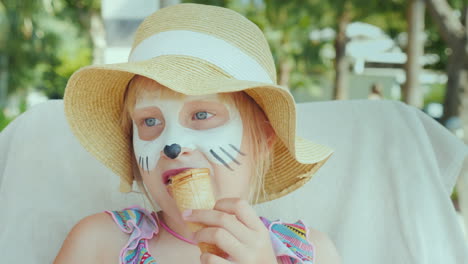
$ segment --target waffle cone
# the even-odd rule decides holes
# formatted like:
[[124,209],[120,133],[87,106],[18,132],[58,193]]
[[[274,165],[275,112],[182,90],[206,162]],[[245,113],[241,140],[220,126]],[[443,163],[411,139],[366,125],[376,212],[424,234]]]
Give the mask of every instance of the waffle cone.
[[[180,213],[188,209],[213,209],[216,201],[214,199],[210,176],[210,170],[207,168],[200,168],[198,169],[190,169],[176,175],[171,178],[171,184],[168,185],[169,190],[174,198]],[[223,257],[227,257],[227,254],[216,246],[212,244],[202,243],[197,244],[202,252],[207,252]],[[195,232],[205,227],[203,224],[187,222],[187,225],[192,232]]]
[[205,243],[201,242],[203,243],[199,243],[198,246],[200,249],[202,253],[210,253],[219,256],[223,258],[227,258],[228,256],[228,254],[222,250],[217,247],[216,245]]

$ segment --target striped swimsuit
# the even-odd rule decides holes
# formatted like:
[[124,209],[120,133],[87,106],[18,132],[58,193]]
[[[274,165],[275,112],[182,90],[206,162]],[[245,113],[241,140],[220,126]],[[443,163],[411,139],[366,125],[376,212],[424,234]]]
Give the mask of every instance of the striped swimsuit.
[[[151,213],[145,209],[137,206],[132,206],[119,211],[104,211],[113,217],[113,219],[123,232],[128,233],[130,236],[128,241],[122,249],[119,258],[119,264],[157,264],[155,258],[158,256],[152,256],[149,251],[148,242],[153,236],[158,234],[159,228],[154,211]],[[314,256],[314,246],[307,240],[307,228],[300,219],[295,223],[291,224],[278,221],[271,221],[261,216],[260,218],[269,231],[273,248],[276,256],[281,259],[284,264],[313,264]]]

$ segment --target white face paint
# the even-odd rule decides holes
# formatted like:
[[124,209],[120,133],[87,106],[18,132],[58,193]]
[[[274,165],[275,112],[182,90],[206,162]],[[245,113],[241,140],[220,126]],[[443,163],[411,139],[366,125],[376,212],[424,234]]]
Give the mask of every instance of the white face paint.
[[[178,99],[172,99],[142,98],[136,102],[135,111],[149,107],[157,107],[161,112],[164,120],[150,120],[157,125],[164,126],[161,134],[152,140],[144,140],[140,138],[137,124],[133,120],[133,145],[137,161],[142,169],[149,171],[155,168],[166,145],[178,144],[182,148],[196,149],[202,152],[213,162],[223,165],[232,170],[236,169],[234,164],[239,164],[236,158],[239,155],[245,155],[240,149],[243,133],[243,126],[239,111],[233,104],[223,103],[217,94],[212,95],[198,96],[188,96]],[[229,114],[228,120],[222,125],[212,128],[199,130],[184,126],[180,121],[180,116],[184,116],[183,109],[185,104],[191,102],[200,100],[204,101],[217,102],[224,105],[227,109]],[[198,113],[206,111],[210,115],[209,110],[202,107],[196,107]],[[204,122],[202,119],[196,122]],[[208,116],[208,118],[213,118],[213,116]]]

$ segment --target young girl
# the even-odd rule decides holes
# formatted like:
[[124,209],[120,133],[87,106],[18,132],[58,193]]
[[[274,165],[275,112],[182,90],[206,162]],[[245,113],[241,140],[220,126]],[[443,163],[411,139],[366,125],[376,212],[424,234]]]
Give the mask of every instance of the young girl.
[[[272,200],[285,195],[304,185],[333,152],[328,147],[304,140],[295,135],[295,104],[287,88],[276,85],[276,72],[270,50],[262,33],[255,25],[239,14],[224,8],[192,4],[181,4],[162,9],[145,19],[137,31],[128,63],[91,66],[79,70],[69,79],[64,100],[66,116],[74,133],[85,148],[121,178],[120,192],[131,192],[134,181],[146,196],[157,212],[150,212],[138,206],[95,214],[82,219],[70,232],[56,258],[54,263],[205,263],[235,263],[239,264],[268,263],[339,263],[339,257],[331,240],[324,234],[307,226],[300,220],[295,223],[284,223],[257,216],[251,205]],[[216,204],[213,209],[190,209],[180,212],[168,187],[172,176],[192,168],[208,168]],[[197,244],[202,242],[215,245],[227,254],[223,256],[201,252]],[[186,223],[199,223],[207,226],[196,232],[192,232]]]

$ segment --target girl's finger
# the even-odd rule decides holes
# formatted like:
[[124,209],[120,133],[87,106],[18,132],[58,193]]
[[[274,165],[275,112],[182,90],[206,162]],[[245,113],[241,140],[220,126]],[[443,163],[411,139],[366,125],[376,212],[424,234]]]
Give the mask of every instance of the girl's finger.
[[213,210],[217,210],[225,212],[229,214],[234,214],[237,218],[240,221],[247,227],[253,230],[260,231],[265,231],[265,227],[259,218],[254,210],[247,201],[239,198],[225,198],[217,201]]
[[192,210],[190,215],[184,217],[185,220],[189,222],[195,222],[203,224],[207,226],[211,226],[223,228],[233,235],[236,239],[243,243],[247,243],[254,238],[252,236],[253,231],[246,227],[243,223],[239,221],[235,215],[229,214],[221,211],[213,210],[202,210]]
[[229,255],[232,259],[240,259],[242,255],[242,252],[246,252],[244,245],[239,242],[236,238],[223,228],[213,227],[206,227],[198,231],[195,236],[196,243],[204,242],[210,244],[214,244]]
[[216,255],[208,253],[204,253],[200,256],[200,260],[202,264],[232,264],[231,262]]

